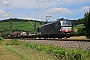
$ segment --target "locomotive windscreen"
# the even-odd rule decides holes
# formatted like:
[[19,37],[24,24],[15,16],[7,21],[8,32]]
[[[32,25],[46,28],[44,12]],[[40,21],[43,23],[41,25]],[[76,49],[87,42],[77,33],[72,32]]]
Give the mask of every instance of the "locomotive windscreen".
[[72,26],[71,21],[60,21],[62,27],[63,26]]

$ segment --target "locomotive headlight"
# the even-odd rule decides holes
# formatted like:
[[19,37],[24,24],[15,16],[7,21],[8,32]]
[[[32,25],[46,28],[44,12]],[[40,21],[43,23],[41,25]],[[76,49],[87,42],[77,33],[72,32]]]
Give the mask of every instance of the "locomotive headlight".
[[61,28],[60,31],[62,31]]

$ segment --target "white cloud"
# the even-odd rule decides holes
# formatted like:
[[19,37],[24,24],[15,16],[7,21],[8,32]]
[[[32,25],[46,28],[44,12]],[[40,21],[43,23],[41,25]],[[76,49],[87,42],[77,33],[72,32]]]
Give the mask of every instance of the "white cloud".
[[65,2],[69,3],[80,2],[89,2],[90,0],[28,0],[31,1],[35,1],[40,3],[43,2],[41,3],[46,2],[62,2],[67,3]]
[[44,13],[47,13],[50,14],[48,13],[53,14],[68,14],[72,13],[72,11],[66,8],[59,7],[61,8],[51,8],[44,11]]
[[[49,7],[49,6],[55,6],[55,5],[63,6],[64,5],[64,6],[68,6],[68,3],[70,6],[71,4],[75,3],[75,4],[80,2],[90,2],[90,0],[18,0],[18,1],[17,0],[0,0],[1,3],[0,3],[1,6],[0,6],[0,8],[4,8],[5,9],[6,8],[6,9],[8,8],[9,9],[17,8],[18,9],[18,8],[31,8],[32,9],[32,8],[37,8],[38,7],[39,8],[39,5],[40,7],[45,8],[45,7]],[[5,5],[8,6],[7,8],[6,7],[5,8],[2,6]],[[64,4],[62,5],[62,4]],[[9,6],[8,5],[9,5]]]
[[47,0],[36,0],[36,2],[40,3],[44,3],[49,1]]
[[10,1],[4,0],[3,3],[3,4],[7,4],[5,5],[10,4],[11,4]]
[[8,0],[1,0],[0,3],[1,6],[7,6],[11,5],[11,2]]
[[0,10],[0,15],[6,14],[5,13],[5,11],[4,10]]
[[4,10],[0,10],[0,16],[6,17],[13,16],[14,16],[14,14],[10,12],[6,13]]
[[[23,18],[28,17],[26,18],[30,17],[31,19],[31,17],[36,19],[37,15],[38,17],[44,16],[45,17],[47,15],[55,15],[53,14],[57,15],[55,14],[59,15],[57,14],[65,16],[67,13],[68,15],[68,16],[72,14],[77,14],[77,15],[81,13],[83,13],[88,10],[89,6],[83,6],[88,3],[85,2],[88,2],[89,4],[90,0],[0,0],[0,9],[3,9],[1,10],[0,11],[0,18],[1,16],[5,17],[3,16],[7,17],[5,16],[11,16],[11,18],[14,14],[18,16],[15,17],[21,18],[19,17]],[[25,15],[26,14],[28,15]],[[41,16],[40,15],[41,13]]]
[[66,1],[68,3],[84,3],[82,2],[86,3],[84,2],[90,2],[90,0],[63,0]]
[[21,19],[32,20],[36,20],[38,19],[28,18],[23,18]]
[[83,14],[87,12],[89,12],[90,8],[90,6],[84,6],[79,9],[77,9],[73,10],[73,12],[74,14],[83,13]]
[[87,12],[90,10],[90,6],[86,6],[82,7],[83,12],[84,11],[88,11]]

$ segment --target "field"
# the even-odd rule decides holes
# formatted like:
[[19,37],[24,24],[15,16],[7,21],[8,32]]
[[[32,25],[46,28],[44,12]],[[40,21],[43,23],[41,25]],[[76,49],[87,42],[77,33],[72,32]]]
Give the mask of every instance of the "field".
[[0,60],[89,60],[90,58],[90,51],[88,50],[83,50],[82,48],[76,49],[78,50],[69,49],[58,47],[52,46],[50,45],[40,44],[32,42],[19,41],[15,39],[11,40],[4,40],[0,41]]
[[[29,21],[21,22],[22,21],[18,22],[19,21],[15,22],[12,22],[12,30],[19,30],[30,31],[34,31],[34,22],[30,21],[29,23]],[[10,30],[10,22],[0,22],[0,31],[9,30]],[[36,27],[40,27],[41,26],[39,22],[35,23],[37,24]],[[31,25],[31,23],[32,23],[32,24]]]
[[77,25],[73,26],[74,33],[75,32],[77,32],[79,30],[77,29],[84,28],[84,25],[82,24]]

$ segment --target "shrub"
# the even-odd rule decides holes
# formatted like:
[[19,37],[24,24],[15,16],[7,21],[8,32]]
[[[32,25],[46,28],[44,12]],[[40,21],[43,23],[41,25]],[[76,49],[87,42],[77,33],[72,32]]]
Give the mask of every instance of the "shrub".
[[78,32],[77,30],[78,34],[78,35],[82,36],[86,35],[86,33],[85,28],[78,28]]
[[[87,53],[81,48],[77,50],[69,49],[62,48],[58,47],[51,46],[38,44],[27,42],[29,43],[24,43],[23,46],[29,47],[33,49],[36,49],[40,51],[44,51],[48,53],[48,54],[52,54],[56,56],[57,57],[58,57],[63,60],[82,60],[83,58],[89,58],[90,56],[90,55],[87,51]],[[86,56],[87,56],[88,57],[86,57]]]
[[6,43],[6,45],[21,45],[23,43],[15,39],[14,39],[9,42],[11,43]]
[[1,38],[0,36],[0,41],[3,40],[2,36]]

